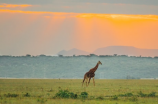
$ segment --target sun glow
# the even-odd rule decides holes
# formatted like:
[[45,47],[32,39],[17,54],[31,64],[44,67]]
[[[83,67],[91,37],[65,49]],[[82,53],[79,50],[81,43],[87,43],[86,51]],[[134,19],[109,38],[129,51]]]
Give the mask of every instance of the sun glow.
[[[99,47],[103,47],[113,45],[126,45],[133,46],[141,48],[158,48],[157,44],[158,34],[158,15],[136,15],[114,14],[103,14],[81,13],[76,13],[54,12],[28,11],[3,9],[0,9],[0,22],[3,27],[2,32],[6,34],[2,36],[9,40],[0,40],[2,41],[6,41],[10,44],[13,44],[15,46],[22,45],[26,48],[22,48],[18,51],[28,52],[36,47],[36,53],[50,49],[59,48],[60,50],[65,49],[78,48],[89,52],[93,51]],[[10,25],[13,28],[9,28]],[[9,39],[6,37],[10,37]]]

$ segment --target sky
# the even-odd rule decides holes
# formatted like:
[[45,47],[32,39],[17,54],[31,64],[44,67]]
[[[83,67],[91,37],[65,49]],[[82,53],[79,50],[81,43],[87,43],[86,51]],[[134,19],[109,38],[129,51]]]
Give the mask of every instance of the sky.
[[137,48],[154,49],[158,49],[158,0],[0,0],[0,55],[13,55],[17,56],[29,54],[34,55],[38,55],[42,54],[49,55],[56,55],[59,51],[64,50],[69,50],[75,48],[89,52],[92,52],[99,48],[110,46],[132,46]]

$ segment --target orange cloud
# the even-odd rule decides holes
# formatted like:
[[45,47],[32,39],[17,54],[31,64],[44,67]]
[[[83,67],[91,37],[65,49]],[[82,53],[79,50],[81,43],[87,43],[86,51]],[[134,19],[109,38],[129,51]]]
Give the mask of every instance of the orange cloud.
[[42,15],[46,18],[54,17],[55,18],[59,18],[72,17],[76,17],[77,13],[72,13],[58,12],[50,12],[36,11],[28,11],[16,10],[2,9],[0,9],[0,12],[4,12],[13,13],[17,13],[30,14],[37,14]]
[[107,18],[118,19],[124,19],[122,20],[131,19],[145,19],[158,20],[158,16],[156,15],[133,15],[119,14],[97,14],[83,13],[84,14],[80,14],[75,17],[84,18],[102,18],[107,19],[105,18],[109,19]]
[[0,9],[0,12],[4,12],[17,13],[24,13],[28,14],[28,13],[32,14],[36,13],[34,14],[55,14],[59,15],[63,14],[67,14],[68,13],[58,12],[50,12],[36,11],[30,11],[16,10],[4,9]]
[[[156,20],[157,22],[158,18],[158,15],[134,15],[118,14],[101,14],[85,13],[74,13],[58,12],[51,12],[43,11],[45,12],[41,11],[30,11],[14,10],[4,9],[0,9],[0,12],[6,12],[15,13],[19,13],[34,14],[47,14],[52,16],[53,15],[57,17],[70,17],[85,18],[97,18],[116,20],[124,20],[122,21],[131,20]],[[44,17],[49,18],[51,17],[46,15],[46,16]],[[25,6],[24,4],[23,6]]]
[[33,5],[23,4],[18,5],[20,4],[8,4],[4,3],[0,5],[0,7],[13,8],[19,7],[23,7],[24,8],[25,7],[29,7]]
[[[158,15],[137,15],[115,14],[105,14],[83,13],[76,13],[54,12],[50,12],[32,11],[12,10],[4,9],[0,9],[0,19],[1,25],[7,23],[10,18],[10,22],[8,24],[12,21],[17,21],[14,27],[15,28],[9,28],[8,34],[12,34],[17,34],[17,38],[18,37],[27,32],[33,36],[35,37],[29,39],[36,45],[33,47],[39,47],[39,50],[44,43],[47,48],[51,43],[51,47],[55,47],[59,44],[63,43],[66,48],[66,44],[72,45],[67,48],[74,47],[80,49],[88,51],[92,51],[99,47],[103,47],[113,45],[127,45],[134,46],[140,48],[158,48],[157,43],[158,35],[157,37],[158,31],[157,32],[158,24]],[[7,27],[8,25],[3,25]],[[21,40],[21,38],[18,39]],[[30,47],[30,45],[27,46]]]

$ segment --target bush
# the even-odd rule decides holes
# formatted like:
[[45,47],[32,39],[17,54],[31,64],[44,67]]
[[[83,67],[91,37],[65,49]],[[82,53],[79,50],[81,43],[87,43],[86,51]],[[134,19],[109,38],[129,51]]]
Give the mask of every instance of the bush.
[[73,98],[73,99],[77,98],[77,94],[72,93],[74,92],[70,92],[67,90],[59,90],[59,92],[55,94],[55,97],[62,98]]
[[86,92],[81,92],[81,96],[80,94],[81,98],[85,98],[84,99],[88,97],[88,93]]
[[143,97],[147,97],[147,94],[144,94],[141,90],[139,93],[138,91],[138,96]]
[[77,98],[77,94],[75,94],[71,92],[68,94],[70,94],[70,98],[76,99]]
[[155,97],[156,96],[156,92],[152,92],[148,94],[148,97]]
[[67,90],[59,90],[58,94],[57,92],[55,96],[61,98],[69,98],[69,95]]

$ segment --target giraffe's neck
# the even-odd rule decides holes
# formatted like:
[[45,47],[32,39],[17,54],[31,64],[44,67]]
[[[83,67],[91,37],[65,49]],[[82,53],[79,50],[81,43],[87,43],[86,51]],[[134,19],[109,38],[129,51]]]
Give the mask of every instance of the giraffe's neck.
[[99,65],[98,62],[94,68],[93,67],[93,71],[94,73],[97,69]]

